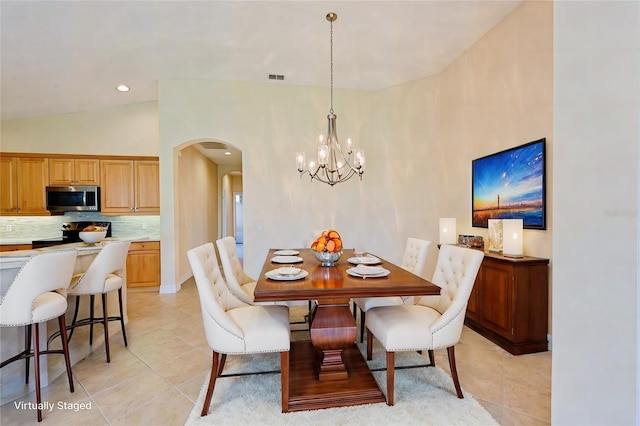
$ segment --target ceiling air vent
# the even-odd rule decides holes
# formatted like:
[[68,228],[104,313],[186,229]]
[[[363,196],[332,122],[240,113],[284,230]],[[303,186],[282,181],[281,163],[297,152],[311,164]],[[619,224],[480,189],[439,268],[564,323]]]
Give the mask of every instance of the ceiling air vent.
[[213,150],[219,149],[223,150],[227,150],[228,149],[227,145],[221,142],[218,142],[209,141],[205,142],[199,142],[200,146],[204,149]]
[[270,73],[268,78],[271,80],[284,80],[284,75],[271,74]]

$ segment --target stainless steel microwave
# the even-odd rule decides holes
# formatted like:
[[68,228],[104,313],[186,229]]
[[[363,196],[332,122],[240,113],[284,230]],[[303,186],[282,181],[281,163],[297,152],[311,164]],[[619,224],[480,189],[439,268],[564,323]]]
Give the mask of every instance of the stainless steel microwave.
[[47,210],[53,213],[61,213],[69,211],[88,211],[95,212],[100,211],[100,186],[46,186],[46,192]]

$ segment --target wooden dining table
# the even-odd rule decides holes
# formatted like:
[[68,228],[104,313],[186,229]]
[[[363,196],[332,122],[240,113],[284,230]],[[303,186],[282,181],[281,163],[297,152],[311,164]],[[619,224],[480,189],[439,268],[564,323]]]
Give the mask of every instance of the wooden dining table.
[[[270,249],[254,291],[254,302],[314,301],[314,306],[309,315],[310,331],[310,341],[295,341],[291,343],[290,355],[288,401],[283,401],[283,411],[295,411],[385,402],[385,398],[356,344],[357,325],[349,305],[351,298],[367,297],[435,295],[440,294],[440,287],[382,258],[379,265],[390,272],[387,276],[362,278],[350,275],[347,270],[355,266],[348,261],[355,256],[352,249],[345,250],[335,266],[322,266],[310,249],[297,249],[302,262],[284,265],[272,262],[276,249]],[[264,273],[284,266],[294,266],[309,272],[306,277],[296,280],[274,280],[266,277]]]

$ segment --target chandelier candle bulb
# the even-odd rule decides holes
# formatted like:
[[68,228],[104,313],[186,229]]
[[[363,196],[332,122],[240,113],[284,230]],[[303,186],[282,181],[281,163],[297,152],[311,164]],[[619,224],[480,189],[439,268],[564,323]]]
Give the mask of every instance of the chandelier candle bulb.
[[301,152],[298,152],[296,155],[297,164],[298,170],[299,172],[303,172],[305,170],[306,162],[305,158],[305,154]]

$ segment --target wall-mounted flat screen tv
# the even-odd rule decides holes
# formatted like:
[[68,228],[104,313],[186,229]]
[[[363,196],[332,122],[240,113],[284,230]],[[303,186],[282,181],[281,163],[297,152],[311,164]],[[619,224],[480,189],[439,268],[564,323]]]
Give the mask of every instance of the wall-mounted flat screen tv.
[[546,229],[546,170],[545,166],[546,154],[545,148],[546,138],[535,141],[480,158],[472,160],[472,227],[488,227],[488,219],[523,219],[523,226],[527,229]]

